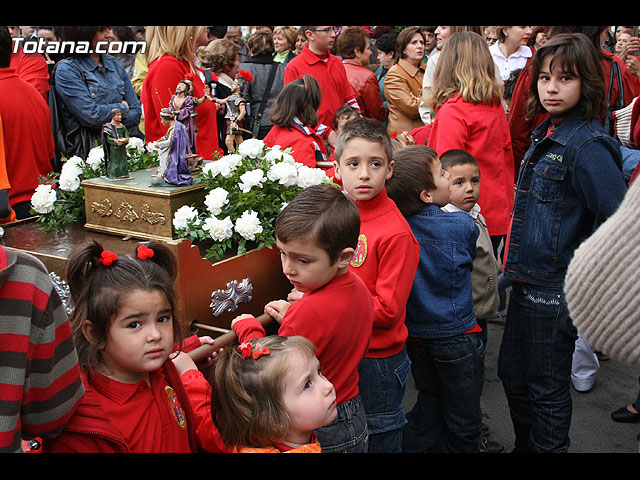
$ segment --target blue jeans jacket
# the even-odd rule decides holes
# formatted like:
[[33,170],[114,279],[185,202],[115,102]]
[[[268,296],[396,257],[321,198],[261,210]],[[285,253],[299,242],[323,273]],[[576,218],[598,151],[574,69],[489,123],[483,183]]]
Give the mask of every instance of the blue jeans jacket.
[[512,215],[512,224],[504,273],[511,280],[543,286],[562,286],[567,267],[577,246],[617,209],[627,190],[621,169],[622,159],[620,149],[616,141],[605,133],[600,122],[596,119],[584,120],[579,119],[579,111],[561,123],[551,135],[546,135],[551,120],[546,120],[532,133],[532,144],[525,155],[520,170]]
[[[76,124],[84,126],[99,127],[111,120],[111,109],[118,107],[123,113],[123,123],[128,127],[139,124],[141,116],[141,105],[125,69],[122,63],[113,56],[106,54],[102,54],[102,67],[88,56],[71,57],[60,61],[56,68],[55,75],[55,89],[61,100],[69,128]],[[123,99],[128,104],[128,108],[122,103]],[[81,72],[83,73],[86,80],[83,80]]]
[[464,212],[445,212],[438,205],[425,205],[420,212],[406,218],[420,246],[420,259],[413,286],[407,304],[407,313],[405,322],[411,337],[426,338],[442,338],[464,333],[476,325],[471,280],[471,272],[477,251],[476,246],[479,231],[471,216]]

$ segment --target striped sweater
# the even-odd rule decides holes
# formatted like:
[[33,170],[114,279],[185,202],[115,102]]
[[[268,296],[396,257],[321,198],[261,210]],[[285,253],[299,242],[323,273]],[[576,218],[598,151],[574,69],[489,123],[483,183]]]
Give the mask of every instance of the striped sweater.
[[43,264],[36,258],[26,253],[5,249],[0,246],[0,452],[20,452],[23,438],[48,437],[57,435],[68,421],[84,392],[70,325],[63,305]]

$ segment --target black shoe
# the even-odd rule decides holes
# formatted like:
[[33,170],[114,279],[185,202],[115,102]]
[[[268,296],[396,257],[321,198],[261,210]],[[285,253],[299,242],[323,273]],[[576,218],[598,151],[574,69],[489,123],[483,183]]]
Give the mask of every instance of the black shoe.
[[506,449],[503,445],[497,442],[490,441],[485,437],[480,446],[480,453],[501,453]]
[[628,410],[626,406],[611,413],[611,418],[615,421],[621,423],[635,423],[640,422],[640,413],[634,413]]

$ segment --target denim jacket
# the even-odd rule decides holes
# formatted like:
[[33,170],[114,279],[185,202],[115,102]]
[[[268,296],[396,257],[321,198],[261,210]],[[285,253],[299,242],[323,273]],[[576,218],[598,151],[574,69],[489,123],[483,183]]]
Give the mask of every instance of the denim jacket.
[[431,204],[424,207],[416,214],[406,218],[420,247],[420,259],[413,286],[407,305],[407,313],[405,323],[411,337],[424,338],[443,338],[463,333],[473,328],[476,324],[471,279],[471,272],[477,251],[476,246],[479,231],[471,216],[462,211],[446,212],[436,205]]
[[505,276],[515,281],[550,287],[559,287],[563,285],[567,267],[576,247],[617,209],[627,189],[620,166],[622,162],[620,149],[616,141],[606,133],[597,119],[581,120],[577,111],[557,127],[551,135],[545,136],[551,122],[548,118],[532,133],[532,144],[525,155],[521,165],[512,214],[512,223],[504,272]]
[[[86,126],[99,127],[111,120],[111,109],[118,107],[123,111],[123,123],[128,127],[139,124],[141,116],[141,105],[123,65],[119,60],[109,54],[102,54],[102,67],[88,56],[71,57],[60,61],[56,67],[55,76],[55,89],[62,102],[67,122],[70,128],[76,123]],[[82,77],[81,72],[85,74],[86,84]],[[128,108],[122,103],[123,99],[127,102]]]

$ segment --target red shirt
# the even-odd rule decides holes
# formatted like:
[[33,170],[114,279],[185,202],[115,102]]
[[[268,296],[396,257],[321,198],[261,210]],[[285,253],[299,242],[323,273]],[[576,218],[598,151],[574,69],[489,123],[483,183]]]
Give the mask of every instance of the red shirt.
[[192,453],[184,410],[177,398],[175,390],[169,385],[162,371],[158,370],[150,373],[151,388],[145,381],[134,384],[121,383],[95,372],[91,376],[92,385],[95,389],[105,413],[113,425],[121,433],[132,453]]
[[[350,272],[333,277],[329,283],[313,291],[305,293],[301,299],[294,301],[288,309],[278,332],[282,336],[302,336],[313,342],[317,350],[317,356],[326,378],[333,383],[337,394],[336,402],[340,404],[355,397],[359,393],[358,384],[359,377],[358,366],[369,346],[374,318],[373,300],[362,279]],[[257,320],[250,318],[238,322],[233,326],[240,340],[243,341],[264,336],[264,330]]]
[[[286,128],[274,125],[262,141],[269,147],[280,145],[282,150],[291,147],[292,149],[291,155],[296,161],[312,168],[316,168],[316,161],[328,161],[326,149],[323,140],[309,126],[306,131],[296,127]],[[323,155],[324,159],[317,158]]]
[[318,81],[322,95],[321,105],[318,110],[319,124],[316,130],[324,138],[332,128],[335,111],[342,106],[346,104],[357,107],[355,96],[346,75],[345,69],[341,61],[337,56],[330,54],[319,56],[313,53],[306,44],[301,53],[288,62],[284,72],[284,85],[307,74],[312,76]]
[[19,77],[13,68],[0,69],[0,116],[3,121],[5,154],[8,178],[11,185],[9,201],[12,206],[20,202],[29,201],[39,183],[38,176],[45,176],[53,170],[50,161],[54,154],[54,145],[51,130],[51,119],[48,105],[36,88],[29,84]]
[[[159,114],[162,108],[167,108],[180,80],[188,79],[192,80],[194,88],[193,97],[202,98],[204,91],[204,83],[200,76],[191,72],[188,62],[179,60],[169,55],[163,55],[151,63],[144,80],[141,95],[141,100],[144,116],[144,123],[146,142],[156,141],[166,134],[167,128],[161,123]],[[196,108],[198,133],[196,139],[196,148],[198,155],[207,160],[212,160],[215,152],[220,152],[218,141],[217,116],[216,105],[208,100]]]
[[514,199],[514,166],[511,142],[505,111],[501,104],[475,104],[465,101],[459,95],[449,99],[438,109],[429,135],[428,146],[436,150],[439,156],[451,149],[461,149],[473,155],[479,166],[481,174],[480,193],[478,203],[481,207],[491,236],[504,235],[508,231],[510,215]]
[[375,313],[371,343],[365,356],[369,358],[382,358],[397,354],[404,346],[409,332],[404,323],[406,312],[406,305],[413,284],[419,261],[419,246],[408,224],[393,201],[388,197],[385,189],[379,195],[368,201],[356,201],[361,217],[360,240],[349,269],[361,278],[373,296]]

